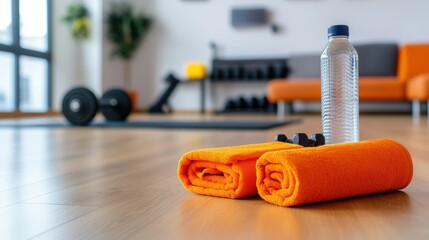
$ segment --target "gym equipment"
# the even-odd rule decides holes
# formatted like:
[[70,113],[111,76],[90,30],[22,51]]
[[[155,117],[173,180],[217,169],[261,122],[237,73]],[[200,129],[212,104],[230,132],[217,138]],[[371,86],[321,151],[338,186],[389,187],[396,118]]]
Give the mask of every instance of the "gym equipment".
[[132,103],[130,98],[124,90],[118,89],[113,89],[109,90],[103,94],[103,95],[99,102],[92,91],[83,87],[77,87],[66,93],[62,103],[62,111],[64,116],[71,124],[84,126],[89,124],[93,119],[100,108],[107,121],[125,121],[132,110]]
[[100,107],[101,111],[105,118],[109,121],[125,121],[131,112],[132,108],[131,99],[125,91],[118,89],[112,89],[105,92],[99,102]]
[[273,67],[274,74],[274,78],[285,78],[288,74],[288,69],[287,65],[280,64],[276,63],[278,64],[274,64]]
[[245,97],[239,97],[237,100],[237,105],[238,109],[243,110],[248,109],[249,105],[249,104]]
[[86,88],[82,87],[78,87],[71,90],[64,96],[62,104],[62,112],[65,117],[68,121],[74,125],[86,125],[91,122],[98,110],[97,99],[93,92]]
[[244,76],[246,80],[255,80],[257,78],[257,74],[253,68],[247,68],[245,71]]
[[226,100],[223,110],[221,112],[227,113],[236,112],[271,112],[276,112],[277,105],[275,104],[270,104],[266,96],[254,96],[246,97],[242,96],[240,97],[234,98]]
[[211,42],[210,41],[209,46],[212,52],[212,58],[215,59],[219,58],[219,47],[217,43],[215,42]]
[[238,66],[233,66],[232,69],[232,79],[239,80],[243,79],[244,71],[244,70],[241,66],[237,65]]
[[205,93],[206,95],[205,84],[206,80],[207,79],[203,78],[198,81],[195,81],[181,80],[174,75],[175,74],[169,73],[165,79],[165,81],[169,84],[168,86],[155,103],[150,106],[149,111],[151,113],[160,113],[162,114],[167,113],[171,113],[172,109],[168,102],[169,99],[171,95],[179,84],[184,84],[194,82],[199,82],[200,86],[200,102],[201,106],[200,110],[202,114],[203,113],[205,112]]
[[158,100],[149,108],[149,112],[152,113],[161,113],[172,112],[172,108],[169,106],[168,101],[169,98],[177,86],[180,82],[180,80],[176,78],[173,74],[169,74],[166,79],[166,81],[170,84]]
[[222,74],[222,72],[220,68],[218,67],[213,67],[212,72],[210,76],[210,79],[215,80],[217,81],[223,77]]
[[263,109],[267,109],[268,111],[270,104],[268,100],[266,95],[264,95],[261,100],[262,102],[262,107]]
[[226,102],[225,107],[226,108],[224,108],[226,112],[232,111],[236,109],[237,109],[237,105],[235,101],[231,99],[230,99]]
[[286,142],[287,143],[297,144],[306,147],[315,147],[325,145],[325,138],[323,134],[313,134],[311,138],[308,138],[307,134],[303,133],[295,133],[293,139],[288,139],[288,137],[284,134],[279,134],[275,137],[274,141]]
[[259,98],[255,96],[253,96],[252,98],[251,96],[250,103],[250,108],[253,110],[258,110],[262,109],[262,104]]
[[185,66],[185,74],[188,80],[200,80],[205,79],[207,75],[206,70],[206,68],[204,64],[199,62],[187,62]]
[[225,81],[230,81],[230,80],[232,76],[231,77],[231,72],[228,66],[225,66],[221,68],[223,79]]
[[224,59],[214,58],[212,61],[212,70],[210,76],[210,80],[214,82],[218,82],[223,81],[227,82],[232,81],[267,81],[271,79],[278,78],[282,78],[288,75],[288,61],[286,58],[272,59]]

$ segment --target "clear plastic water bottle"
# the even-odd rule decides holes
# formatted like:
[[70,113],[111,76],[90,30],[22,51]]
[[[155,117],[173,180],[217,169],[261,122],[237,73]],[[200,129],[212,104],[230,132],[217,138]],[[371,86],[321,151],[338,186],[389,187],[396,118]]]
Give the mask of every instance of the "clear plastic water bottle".
[[327,144],[359,141],[359,115],[358,66],[358,54],[352,45],[349,40],[349,28],[345,25],[335,25],[328,28],[328,35],[329,41],[321,56],[321,76],[322,130]]

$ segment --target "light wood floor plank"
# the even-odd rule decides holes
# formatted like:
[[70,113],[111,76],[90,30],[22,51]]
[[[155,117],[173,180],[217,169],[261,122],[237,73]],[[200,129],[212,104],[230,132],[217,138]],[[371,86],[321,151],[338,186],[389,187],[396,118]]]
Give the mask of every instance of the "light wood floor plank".
[[28,239],[30,238],[46,232],[76,219],[97,209],[92,207],[57,205],[27,204],[15,204],[15,205],[0,209],[0,235],[2,239]]

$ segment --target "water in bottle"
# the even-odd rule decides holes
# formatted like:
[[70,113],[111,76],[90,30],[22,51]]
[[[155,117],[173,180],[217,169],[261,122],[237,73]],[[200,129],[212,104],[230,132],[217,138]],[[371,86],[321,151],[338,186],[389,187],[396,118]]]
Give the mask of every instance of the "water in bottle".
[[349,40],[349,28],[345,25],[335,25],[328,28],[328,35],[329,41],[321,56],[321,76],[322,130],[327,144],[359,141],[359,102],[358,79],[358,54]]

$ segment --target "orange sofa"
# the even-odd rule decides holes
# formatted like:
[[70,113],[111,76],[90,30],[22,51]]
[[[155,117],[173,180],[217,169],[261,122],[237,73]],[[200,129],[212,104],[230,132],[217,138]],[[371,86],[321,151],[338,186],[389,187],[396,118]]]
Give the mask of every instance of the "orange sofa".
[[[413,101],[412,107],[414,116],[420,116],[420,101],[428,101],[428,116],[429,114],[429,43],[425,44],[407,44],[400,47],[397,59],[396,72],[396,76],[360,76],[359,81],[359,95],[360,101]],[[278,104],[278,114],[283,116],[286,103],[291,103],[296,100],[303,101],[320,101],[321,97],[321,86],[319,77],[313,78],[297,78],[275,79],[270,81],[267,86],[267,96],[269,101]]]

